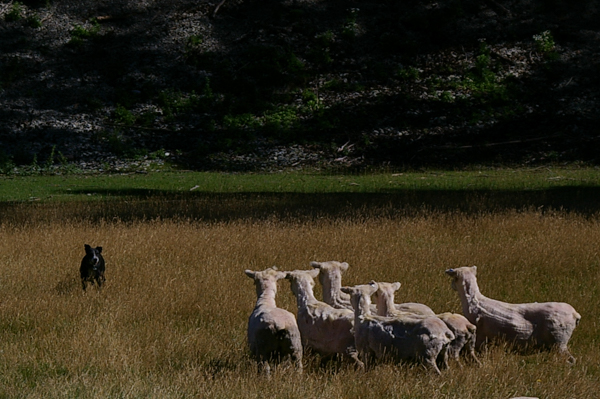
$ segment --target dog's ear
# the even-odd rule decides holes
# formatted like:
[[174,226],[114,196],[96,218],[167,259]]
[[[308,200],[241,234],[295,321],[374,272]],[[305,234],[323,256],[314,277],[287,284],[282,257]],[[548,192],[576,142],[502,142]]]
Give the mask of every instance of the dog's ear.
[[85,252],[88,253],[90,253],[92,249],[90,245],[86,244],[85,243],[84,249],[85,247]]
[[96,246],[96,249],[99,255],[100,254],[102,253],[102,247],[98,246],[97,248]]

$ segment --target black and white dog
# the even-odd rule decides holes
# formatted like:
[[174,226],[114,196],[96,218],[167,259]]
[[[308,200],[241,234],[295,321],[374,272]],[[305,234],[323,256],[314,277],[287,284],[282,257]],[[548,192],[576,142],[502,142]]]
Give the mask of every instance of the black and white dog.
[[105,262],[101,254],[102,250],[102,247],[93,248],[89,245],[85,243],[85,248],[86,254],[82,260],[80,268],[80,272],[83,290],[86,290],[87,281],[93,285],[95,281],[100,289],[105,280],[104,274],[105,270]]

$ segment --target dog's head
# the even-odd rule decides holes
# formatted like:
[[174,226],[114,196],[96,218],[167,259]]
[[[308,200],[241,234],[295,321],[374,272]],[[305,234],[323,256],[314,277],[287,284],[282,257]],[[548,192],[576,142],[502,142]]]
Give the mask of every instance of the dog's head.
[[87,258],[89,263],[93,268],[95,270],[97,270],[98,266],[99,266],[101,257],[102,247],[98,247],[94,248],[87,244],[85,244],[86,258]]

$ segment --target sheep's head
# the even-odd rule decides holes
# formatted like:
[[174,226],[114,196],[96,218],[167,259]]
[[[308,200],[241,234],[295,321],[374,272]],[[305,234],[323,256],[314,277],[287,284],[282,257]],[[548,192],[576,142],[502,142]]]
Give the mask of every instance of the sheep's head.
[[447,269],[445,272],[446,274],[452,278],[451,284],[451,288],[456,291],[457,290],[456,283],[456,282],[458,278],[458,273],[456,269]]
[[323,288],[323,297],[325,302],[332,303],[339,300],[348,301],[349,297],[344,293],[340,291],[342,283],[342,273],[346,271],[349,267],[348,263],[335,261],[321,262],[316,262],[312,261],[311,266],[322,271],[319,275],[319,280]]
[[297,295],[297,289],[300,285],[305,289],[310,289],[311,293],[315,285],[314,280],[320,273],[320,269],[313,269],[309,270],[298,270],[285,272],[285,278],[289,280],[291,285],[291,288],[294,294]]
[[349,294],[352,305],[355,309],[360,309],[364,311],[369,311],[369,307],[371,303],[371,296],[378,290],[378,285],[375,281],[371,281],[369,284],[359,285],[352,287],[342,287],[341,289],[343,293]]
[[277,281],[285,277],[285,273],[277,270],[277,267],[273,266],[273,267],[266,269],[263,271],[257,271],[245,270],[245,274],[249,277],[253,279],[257,290],[257,295],[260,295],[265,289],[269,288],[277,290]]
[[345,262],[330,261],[326,262],[311,262],[311,266],[316,269],[324,271],[322,272],[319,277],[322,285],[334,285],[338,284],[341,285],[341,273],[347,271],[349,265]]
[[469,267],[462,267],[455,269],[449,269],[444,272],[452,278],[451,286],[455,292],[458,288],[457,282],[462,284],[464,280],[466,275],[476,276],[477,270],[477,266],[473,266]]
[[375,300],[377,301],[379,297],[379,295],[382,295],[393,296],[395,291],[396,291],[401,287],[401,283],[399,282],[390,283],[384,282],[377,282],[378,288],[374,295]]
[[327,271],[339,269],[342,272],[348,271],[347,270],[349,266],[350,265],[346,262],[331,261],[325,262],[318,262],[315,261],[311,262],[311,267],[321,269]]

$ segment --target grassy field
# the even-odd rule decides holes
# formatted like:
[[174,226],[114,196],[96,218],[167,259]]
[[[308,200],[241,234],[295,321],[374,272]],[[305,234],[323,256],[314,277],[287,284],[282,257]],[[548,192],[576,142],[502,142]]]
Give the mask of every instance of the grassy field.
[[[458,197],[439,196],[441,189],[429,194],[383,193],[284,193],[268,195],[262,189],[257,193],[212,193],[214,197],[167,195],[132,197],[119,201],[41,201],[3,204],[0,237],[0,397],[13,398],[263,398],[507,398],[520,395],[547,398],[595,398],[600,378],[600,323],[595,314],[600,305],[599,218],[593,207],[594,197],[576,189],[554,197],[555,203],[541,207],[528,203],[524,188],[503,196],[462,192]],[[299,375],[285,365],[276,369],[270,381],[259,375],[246,347],[246,324],[256,298],[252,281],[242,273],[244,269],[260,270],[275,265],[284,270],[307,269],[311,260],[341,260],[351,264],[344,281],[348,286],[373,280],[402,282],[396,300],[424,302],[437,311],[460,311],[459,300],[443,270],[450,267],[477,265],[481,290],[487,296],[512,302],[563,301],[571,303],[583,317],[569,346],[578,363],[570,366],[554,353],[514,353],[504,346],[494,346],[479,355],[484,366],[453,367],[434,377],[419,366],[382,364],[360,373],[348,364],[322,364],[311,354],[305,357],[305,374]],[[93,289],[83,295],[77,276],[84,243],[103,246],[107,267],[107,284],[100,293]],[[293,311],[296,304],[286,281],[279,284],[278,305]],[[566,201],[589,203],[585,212],[557,206]],[[549,189],[535,200],[548,201]]]

